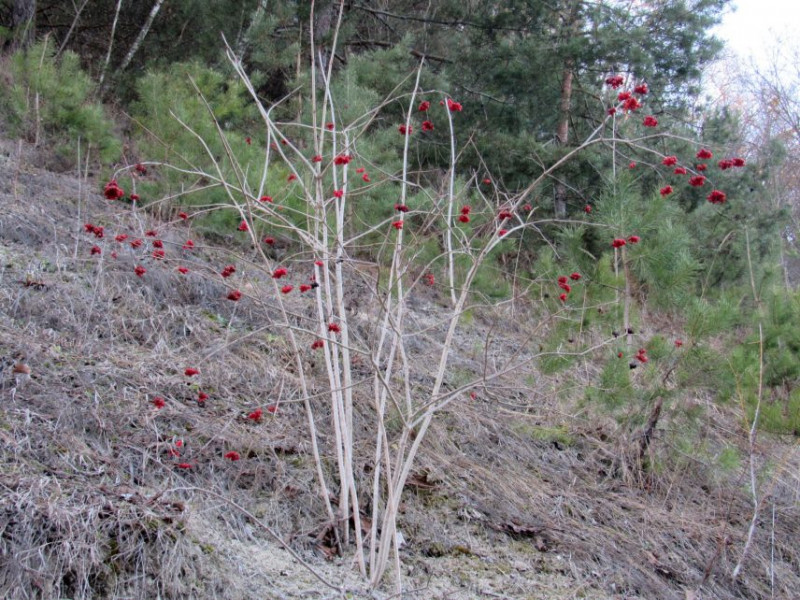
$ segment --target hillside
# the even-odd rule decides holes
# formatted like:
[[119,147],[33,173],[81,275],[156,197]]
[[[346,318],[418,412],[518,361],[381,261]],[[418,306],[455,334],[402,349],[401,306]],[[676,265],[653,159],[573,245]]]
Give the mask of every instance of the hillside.
[[[247,247],[203,238],[189,223],[157,221],[152,214],[104,199],[98,192],[104,182],[45,171],[48,156],[22,142],[3,141],[0,159],[0,350],[4,363],[0,418],[2,473],[0,480],[0,595],[5,598],[389,598],[390,587],[369,593],[353,565],[352,550],[338,557],[316,489],[303,405],[292,391],[299,385],[275,314],[253,302],[272,282],[253,273],[241,302],[226,301],[229,284],[217,274],[221,266],[253,253]],[[742,575],[735,581],[730,575],[741,554],[752,513],[746,464],[725,472],[714,471],[702,458],[723,440],[747,453],[747,438],[737,406],[717,406],[709,396],[691,400],[705,415],[702,453],[675,462],[674,432],[656,428],[649,452],[664,455],[670,470],[648,473],[620,468],[617,458],[626,454],[616,421],[596,416],[580,405],[581,389],[563,391],[561,376],[543,374],[531,360],[473,399],[452,403],[436,417],[403,495],[399,523],[405,598],[611,599],[792,598],[800,585],[798,463],[794,445],[761,436],[755,457],[767,489]],[[500,306],[506,319],[478,308],[454,347],[452,377],[459,378],[531,348],[542,334],[524,317],[531,308],[521,301]],[[421,366],[436,355],[432,332],[445,326],[441,292],[434,287],[412,297],[408,316],[418,333],[408,346]],[[160,263],[114,239],[119,233],[141,238],[149,230],[163,229],[170,258],[190,236],[197,249],[181,255],[191,272],[181,275],[172,259]],[[373,309],[355,291],[351,297],[356,332],[367,336]],[[311,390],[325,373],[309,354],[305,373]],[[648,318],[664,335],[679,332],[676,324],[654,313]],[[323,417],[318,423],[323,456],[330,456],[331,431]],[[24,359],[31,377],[12,373],[11,364]],[[586,382],[596,381],[596,367],[583,360]],[[102,239],[86,230],[85,223],[104,227]],[[503,341],[486,353],[487,335]],[[370,407],[356,396],[357,415]],[[368,465],[356,442],[356,463]],[[140,262],[148,271],[140,278],[133,271]],[[656,329],[636,334],[643,344]],[[201,372],[193,378],[183,374],[191,366]],[[290,308],[303,312],[299,296]],[[233,450],[240,460],[224,458]]]

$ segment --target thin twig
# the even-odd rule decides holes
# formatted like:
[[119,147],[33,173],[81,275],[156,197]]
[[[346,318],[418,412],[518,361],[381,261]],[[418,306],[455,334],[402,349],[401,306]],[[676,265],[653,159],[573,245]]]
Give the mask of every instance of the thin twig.
[[80,18],[82,12],[89,0],[83,0],[82,4],[77,8],[75,16],[58,50],[55,55],[56,60],[64,50],[70,38],[72,33],[76,26]]
[[753,418],[748,437],[750,488],[753,501],[753,513],[742,553],[732,573],[733,580],[738,578],[752,542],[757,525],[761,504],[758,494],[756,466],[756,440],[758,420],[761,406],[763,389],[763,337],[762,324],[759,322],[759,376],[757,400]]

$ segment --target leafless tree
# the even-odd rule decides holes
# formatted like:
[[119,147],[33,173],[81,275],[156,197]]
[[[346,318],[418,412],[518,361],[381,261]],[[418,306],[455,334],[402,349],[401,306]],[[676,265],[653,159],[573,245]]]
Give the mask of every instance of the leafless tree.
[[718,92],[719,103],[735,110],[739,116],[743,146],[740,150],[759,167],[764,176],[762,200],[773,210],[784,209],[790,216],[790,223],[783,232],[782,239],[781,257],[786,287],[797,285],[800,280],[800,259],[793,258],[798,252],[797,238],[800,231],[800,97],[800,48],[777,40],[768,55],[768,59],[760,62],[753,59],[743,61],[737,57],[731,57],[721,63],[711,79]]

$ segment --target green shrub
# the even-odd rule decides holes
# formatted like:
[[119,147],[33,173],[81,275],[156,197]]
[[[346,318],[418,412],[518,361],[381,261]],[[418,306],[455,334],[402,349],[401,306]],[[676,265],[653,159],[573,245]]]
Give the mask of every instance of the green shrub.
[[749,422],[754,418],[760,384],[762,388],[761,411],[759,417],[759,427],[768,432],[797,435],[800,430],[800,338],[800,329],[796,326],[800,318],[800,294],[780,290],[766,293],[759,309],[750,316],[751,324],[745,331],[744,339],[733,347],[728,356],[726,369],[722,369],[719,383],[720,399],[733,399],[744,403]]
[[0,112],[10,129],[10,133],[40,144],[47,144],[59,155],[68,159],[77,159],[77,146],[80,141],[81,153],[84,157],[88,149],[103,162],[112,162],[120,156],[121,142],[115,135],[113,122],[106,116],[102,105],[91,100],[96,85],[81,68],[78,55],[67,51],[57,59],[53,45],[46,39],[26,50],[18,50],[3,67],[9,84],[0,88]]
[[[763,431],[775,434],[800,436],[800,390],[793,390],[789,396],[772,390],[762,401],[759,415],[758,428]],[[747,424],[751,423],[755,416],[756,400],[756,394],[750,394],[747,398],[746,414],[748,419]]]
[[625,253],[635,285],[646,295],[649,303],[658,308],[668,309],[683,307],[693,294],[700,264],[693,257],[690,249],[692,240],[685,223],[685,215],[676,204],[657,193],[650,197],[644,197],[636,184],[626,176],[608,186],[597,201],[595,213],[598,221],[609,227],[602,249],[610,255],[609,242],[614,237],[626,238],[634,234],[641,238],[642,244],[628,244]]
[[[175,63],[166,70],[149,72],[140,79],[137,85],[137,100],[131,109],[138,126],[140,150],[153,159],[163,158],[174,162],[180,158],[185,165],[206,166],[211,159],[197,139],[180,121],[187,125],[207,143],[212,154],[220,160],[224,155],[224,148],[209,110],[228,136],[230,145],[242,162],[257,161],[263,156],[263,145],[265,137],[260,130],[246,131],[253,125],[256,114],[255,109],[248,101],[244,85],[239,81],[211,68],[195,63]],[[247,136],[252,138],[251,152],[245,152]]]
[[686,326],[686,332],[691,339],[700,339],[721,333],[728,332],[743,324],[743,292],[734,288],[729,290],[721,292],[716,299],[712,300],[696,297],[691,299],[685,311],[687,319]]
[[800,294],[789,294],[782,290],[770,295],[765,301],[767,316],[763,325],[765,371],[764,375],[765,383],[770,386],[785,386],[794,387],[800,380],[800,315]]
[[[253,196],[268,195],[284,208],[286,216],[293,220],[297,206],[296,184],[286,181],[290,171],[286,166],[272,164],[263,186],[261,179],[266,141],[264,127],[257,118],[257,112],[240,80],[198,63],[176,63],[163,70],[149,72],[138,81],[136,88],[137,98],[132,107],[136,146],[140,160],[166,163],[178,169],[151,167],[154,176],[140,183],[142,204],[167,196],[181,196],[175,205],[181,209],[231,205],[230,193],[200,173],[223,179],[233,186],[243,186],[246,193]],[[236,209],[211,212],[195,220],[195,225],[208,235],[234,235],[242,217]],[[265,219],[258,219],[255,224],[256,231],[274,236],[283,235],[277,224]],[[242,191],[229,190],[238,203],[244,203],[246,199]],[[178,168],[198,174],[187,183],[186,173]]]
[[600,379],[596,386],[587,388],[587,402],[597,402],[607,410],[613,411],[629,405],[637,395],[631,377],[631,370],[628,362],[624,357],[620,358],[615,354],[607,359],[601,372]]

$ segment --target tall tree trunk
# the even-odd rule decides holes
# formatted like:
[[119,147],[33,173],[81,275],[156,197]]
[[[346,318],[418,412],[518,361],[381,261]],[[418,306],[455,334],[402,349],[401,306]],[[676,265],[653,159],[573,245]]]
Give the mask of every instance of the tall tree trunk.
[[559,101],[559,121],[557,129],[556,136],[560,145],[567,145],[569,138],[569,121],[571,100],[573,77],[574,60],[568,59],[565,63],[564,69],[562,73],[560,103]]
[[[569,141],[569,129],[570,111],[574,72],[574,60],[566,59],[562,74],[560,100],[559,103],[559,119],[556,134],[556,138],[559,146],[567,146]],[[567,188],[564,183],[558,182],[555,187],[554,198],[554,210],[556,218],[565,218],[567,213]]]
[[104,63],[99,78],[100,94],[101,98],[104,94],[105,86],[105,78],[111,59],[114,39],[121,8],[122,0],[117,0],[114,18],[112,24],[111,34],[108,43],[108,49]]
[[[564,147],[569,145],[569,131],[574,74],[576,64],[573,56],[567,56],[564,60],[562,72],[559,105],[559,118],[556,130],[556,139],[559,146]],[[561,22],[561,35],[563,39],[570,40],[580,32],[580,11],[582,0],[569,0],[565,11],[559,15]],[[557,182],[554,191],[554,212],[556,218],[565,218],[567,214],[567,201],[568,191],[565,183]]]
[[11,23],[13,32],[14,40],[12,43],[12,49],[23,48],[28,47],[35,37],[35,24],[36,0],[14,0],[12,11],[12,19]]
[[139,33],[117,70],[118,73],[124,71],[128,66],[144,40],[151,27],[153,22],[159,11],[164,1],[165,0],[156,0],[145,23]]

